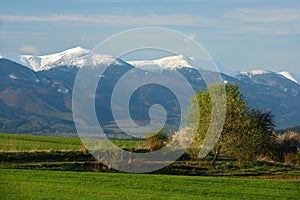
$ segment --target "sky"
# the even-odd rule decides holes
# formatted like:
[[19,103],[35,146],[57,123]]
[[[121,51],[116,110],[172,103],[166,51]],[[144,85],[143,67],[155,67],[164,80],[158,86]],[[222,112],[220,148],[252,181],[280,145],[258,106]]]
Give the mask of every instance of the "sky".
[[42,0],[13,0],[2,0],[0,10],[0,52],[7,53],[43,55],[57,52],[77,46],[89,49],[93,49],[98,44],[112,35],[132,28],[151,27],[159,27],[172,29],[183,33],[194,39],[204,47],[213,59],[221,63],[223,67],[229,71],[235,71],[259,69],[271,70],[276,72],[283,71],[289,71],[300,81],[300,0],[294,0],[200,0],[154,0],[150,1],[132,0]]

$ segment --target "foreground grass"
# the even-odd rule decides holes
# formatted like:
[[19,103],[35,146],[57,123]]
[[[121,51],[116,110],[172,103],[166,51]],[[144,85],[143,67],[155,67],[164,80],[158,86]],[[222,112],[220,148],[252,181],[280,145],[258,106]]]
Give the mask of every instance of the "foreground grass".
[[0,171],[0,183],[1,199],[115,199],[210,199],[298,199],[300,194],[299,191],[300,181],[284,180],[257,179],[241,178],[224,178],[185,176],[157,175],[130,174],[108,173],[78,172],[45,171],[35,170],[10,170],[6,169]]
[[[94,161],[93,157],[88,153],[78,151],[81,144],[80,138],[69,138],[42,136],[0,134],[0,199],[105,199],[218,199],[299,199],[300,180],[292,177],[299,177],[299,169],[291,166],[274,165],[270,166],[263,163],[257,163],[242,170],[236,169],[234,165],[228,165],[226,161],[219,162],[219,169],[209,171],[205,163],[192,163],[188,161],[178,161],[168,168],[163,169],[161,173],[186,174],[229,176],[257,176],[276,176],[276,180],[264,179],[184,176],[157,175],[87,172],[88,171],[105,171],[102,165]],[[141,141],[114,141],[119,147],[131,149],[141,145]],[[278,180],[282,176],[285,180]]]

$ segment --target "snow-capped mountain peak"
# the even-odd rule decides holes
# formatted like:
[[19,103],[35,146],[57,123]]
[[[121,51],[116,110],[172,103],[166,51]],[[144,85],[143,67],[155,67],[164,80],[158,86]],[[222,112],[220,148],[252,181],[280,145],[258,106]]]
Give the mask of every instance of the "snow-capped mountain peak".
[[172,56],[164,57],[159,59],[153,60],[148,60],[130,61],[126,61],[130,64],[136,67],[140,68],[144,70],[151,71],[173,70],[180,68],[196,68],[191,64],[193,63],[193,59],[182,55],[174,55],[176,56]]
[[[96,53],[91,50],[85,49],[79,46],[56,53],[47,55],[38,56],[32,55],[24,55],[10,54],[0,53],[0,59],[7,59],[28,67],[29,68],[35,71],[39,71],[48,70],[55,67],[66,66],[73,67],[73,66],[81,68],[82,67],[94,67],[114,65],[123,65],[125,62],[120,59],[115,58],[109,55],[101,54]],[[239,79],[246,78],[253,78],[258,77],[262,75],[272,75],[283,78],[288,79],[295,83],[300,84],[300,80],[298,80],[292,75],[288,72],[284,71],[277,73],[270,71],[258,69],[250,71],[242,71],[234,73],[225,72],[220,63],[213,62],[213,60],[206,60],[196,59],[189,57],[181,55],[174,55],[172,56],[165,57],[158,59],[152,60],[148,60],[126,61],[130,64],[143,70],[155,72],[160,72],[164,70],[174,70],[182,68],[198,69],[203,67],[210,70],[216,67],[210,65],[216,64],[221,72]]]
[[273,72],[265,70],[257,69],[256,70],[248,71],[241,71],[240,74],[248,76],[249,75],[259,75],[271,73]]
[[266,70],[258,69],[254,70],[248,71],[241,71],[235,72],[230,74],[231,76],[239,79],[243,77],[248,77],[250,78],[257,75],[261,75],[274,73],[274,72]]
[[121,63],[114,58],[114,57],[107,55],[101,54],[97,54],[90,50],[85,49],[81,47],[76,47],[57,53],[48,55],[40,56],[41,60],[41,65],[38,71],[42,70],[46,70],[59,66],[71,66],[84,67],[88,66],[91,67],[101,65],[107,65],[114,64],[118,65]]
[[64,66],[88,67],[95,67],[101,65],[112,65],[110,64],[120,65],[121,63],[115,58],[111,56],[103,54],[97,54],[92,51],[78,46],[78,47],[73,48],[57,53],[42,56],[26,55],[1,54],[0,53],[0,58],[4,58],[10,60],[28,67],[36,71],[48,70],[55,67]]
[[36,56],[30,55],[22,55],[12,54],[10,53],[6,54],[0,53],[0,59],[7,59],[12,61],[23,65],[35,71],[40,67],[40,58]]
[[244,77],[250,77],[248,78],[256,77],[258,75],[268,75],[266,74],[272,75],[277,77],[281,77],[287,79],[288,79],[293,82],[299,84],[299,83],[294,76],[290,73],[286,71],[283,71],[278,73],[266,70],[265,70],[257,69],[259,70],[245,71],[241,71],[236,73],[232,73],[231,75],[236,78],[240,79]]
[[292,81],[298,84],[300,83],[292,76],[294,75],[292,75],[288,72],[287,71],[284,71],[277,73]]

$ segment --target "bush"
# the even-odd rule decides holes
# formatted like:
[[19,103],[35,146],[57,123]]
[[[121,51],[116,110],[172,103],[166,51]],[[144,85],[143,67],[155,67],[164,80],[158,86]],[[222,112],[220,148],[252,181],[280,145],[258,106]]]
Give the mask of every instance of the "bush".
[[295,164],[300,165],[300,135],[295,132],[288,132],[278,137],[278,157],[279,161],[284,162],[287,164]]
[[284,163],[290,165],[298,165],[299,167],[300,163],[300,154],[299,152],[297,153],[288,153],[284,155]]
[[162,132],[158,132],[158,133],[152,136],[147,138],[145,141],[145,148],[151,151],[155,151],[159,149],[160,149],[165,146],[168,140],[168,136],[164,133]]

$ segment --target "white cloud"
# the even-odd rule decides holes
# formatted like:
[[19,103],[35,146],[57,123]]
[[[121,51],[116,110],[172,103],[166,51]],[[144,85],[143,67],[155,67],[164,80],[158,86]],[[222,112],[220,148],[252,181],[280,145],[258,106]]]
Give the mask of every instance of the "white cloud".
[[39,54],[39,51],[38,47],[33,46],[29,45],[24,45],[20,47],[19,52],[22,54],[37,55]]
[[124,15],[59,15],[39,16],[17,15],[0,15],[0,21],[4,22],[14,22],[33,23],[37,22],[52,23],[50,22],[57,23],[73,22],[80,23],[93,23],[103,25],[112,25],[135,26],[149,26],[170,25],[193,26],[215,26],[217,22],[211,19],[199,16],[186,14],[171,14],[169,15],[146,15],[142,16]]
[[255,9],[257,10],[249,9],[235,9],[234,11],[229,13],[227,17],[234,20],[246,22],[256,22],[260,23],[269,22],[299,22],[300,18],[300,10],[292,9],[271,9],[273,10],[267,9]]
[[259,32],[264,31],[270,31],[270,28],[259,26],[247,26],[243,27],[244,30],[251,31],[255,31]]
[[296,35],[300,34],[300,27],[297,29],[291,29],[279,30],[275,31],[275,34],[280,35]]
[[246,33],[253,32],[258,33],[262,33],[278,35],[291,35],[300,34],[300,10],[294,9],[255,9],[257,10],[249,9],[236,9],[226,15],[226,18],[230,20],[233,27],[238,31]]

